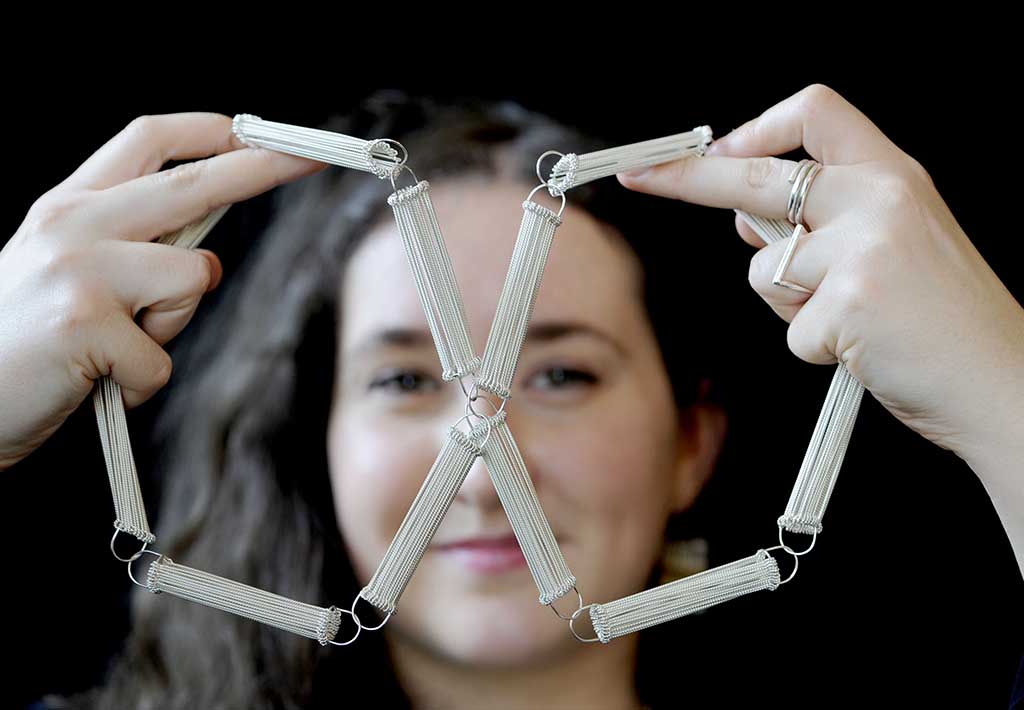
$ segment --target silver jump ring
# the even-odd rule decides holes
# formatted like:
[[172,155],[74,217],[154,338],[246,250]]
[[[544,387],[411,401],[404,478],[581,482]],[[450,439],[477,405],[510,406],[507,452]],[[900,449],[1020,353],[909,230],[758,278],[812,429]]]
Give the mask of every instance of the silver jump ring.
[[[493,417],[488,417],[479,413],[472,407],[471,403],[467,401],[467,411],[481,418],[486,425],[486,433],[483,440],[479,442],[478,446],[482,449],[485,448],[491,434],[494,428],[494,422]],[[497,413],[493,416],[497,416]]]
[[802,224],[797,224],[792,235],[788,239],[787,247],[774,275],[772,281],[772,285],[782,286],[789,289],[808,294],[813,294],[814,291],[794,282],[786,280],[783,277],[785,272],[789,265],[798,240],[802,233],[807,232]]
[[823,166],[816,161],[809,159],[802,159],[797,164],[787,180],[792,184],[787,207],[787,219],[794,225],[802,223],[804,204],[812,182],[814,178]]
[[119,528],[115,528],[115,532],[111,539],[110,545],[111,551],[115,558],[120,561],[129,563],[139,558],[148,546],[148,542],[144,543],[142,548],[138,551],[130,558],[126,559],[119,556],[114,549],[114,541],[121,530]]
[[[472,396],[467,402],[467,409],[480,416],[486,416],[481,414],[472,406],[472,402],[481,399],[487,402],[495,411],[492,417],[498,416],[504,409],[508,400],[503,398],[501,406],[497,407],[486,397]],[[476,394],[476,390],[474,390],[474,394]]]
[[[567,621],[571,621],[571,618],[563,616],[553,605],[555,600],[546,605],[560,618]],[[583,607],[583,598],[575,584],[571,589],[575,590],[578,596],[579,603],[579,607],[576,611],[580,611]]]
[[[370,631],[379,629],[384,626],[393,614],[394,610],[388,612],[383,621],[378,626],[370,627],[362,627],[361,622],[359,625],[366,630]],[[356,620],[358,618],[355,614],[355,608],[360,598],[362,598],[360,594],[357,594],[350,608],[350,612]]]
[[792,549],[785,545],[781,545],[768,548],[764,551],[767,553],[775,549],[784,549],[794,557],[794,567],[790,575],[784,580],[780,581],[780,586],[791,580],[795,575],[797,571],[799,563],[799,558],[798,554],[793,552]]
[[395,167],[400,166],[405,164],[408,158],[408,152],[404,145],[398,141],[393,139],[387,138],[382,138],[384,139],[379,139],[375,142],[391,143],[396,144],[401,150],[404,156],[398,162]]
[[783,541],[783,526],[779,524],[779,539],[780,545],[787,548],[794,556],[798,556],[806,554],[812,550],[816,542],[817,531],[814,531],[811,545],[805,550],[799,553],[793,552],[788,548]]
[[411,173],[416,185],[420,182],[412,169],[404,164],[399,164],[390,176],[390,181],[394,190],[397,192],[398,189],[395,184],[395,177],[400,174],[402,170],[407,170]]
[[[566,198],[564,192],[560,194],[562,203],[559,211],[556,218],[561,219],[563,213],[565,208],[566,202]],[[545,183],[540,185],[539,185],[532,190],[531,191],[526,199],[530,200],[535,192],[540,189],[550,187]]]
[[337,642],[329,639],[328,642],[334,645],[343,646],[349,645],[356,640],[363,629],[361,622],[356,614],[350,610],[338,609],[341,613],[349,613],[352,617],[357,626],[356,632],[352,638],[345,642]]
[[600,641],[599,636],[591,639],[586,639],[579,636],[575,631],[573,624],[577,617],[581,614],[584,609],[588,609],[594,606],[594,603],[590,603],[580,608],[573,613],[569,622],[570,632],[580,641],[586,643]]
[[564,154],[558,151],[552,150],[548,150],[543,153],[538,159],[536,163],[536,173],[540,182],[547,184],[547,182],[541,174],[540,167],[541,162],[546,156],[551,154],[556,155],[560,158],[564,157]]
[[467,398],[471,399],[475,399],[475,392],[477,388],[475,377],[473,382],[474,396],[466,392],[465,384],[463,380],[464,375],[460,377],[459,376],[458,380],[460,387]]
[[[148,586],[137,581],[132,574],[131,567],[131,560],[128,563],[128,574],[130,578],[135,584],[148,590],[149,588]],[[140,556],[143,552],[147,553],[152,554],[158,557],[162,557],[165,556],[161,553],[158,553],[152,550],[140,550],[139,554]],[[151,565],[155,563],[155,561],[151,563]]]
[[[469,417],[474,416],[484,420],[487,424],[487,433],[482,442],[476,445],[481,449],[485,446],[489,439],[490,434],[493,429],[491,419],[474,411],[467,411],[467,414],[459,418],[452,426],[457,426],[462,420],[468,420]],[[471,409],[470,408],[467,402],[467,410]],[[470,434],[472,430],[472,425],[470,425]]]

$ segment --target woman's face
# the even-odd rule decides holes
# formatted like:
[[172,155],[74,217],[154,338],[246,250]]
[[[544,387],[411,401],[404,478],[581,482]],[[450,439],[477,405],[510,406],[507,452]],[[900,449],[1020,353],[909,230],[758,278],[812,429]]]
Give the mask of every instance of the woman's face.
[[[639,263],[630,248],[570,201],[552,243],[529,326],[539,330],[524,343],[506,408],[508,427],[523,458],[542,507],[586,603],[611,601],[641,589],[658,558],[669,514],[690,506],[710,470],[724,430],[724,418],[681,421],[639,291]],[[337,519],[360,585],[371,579],[447,437],[447,428],[464,415],[466,398],[457,381],[442,382],[441,367],[397,228],[390,219],[368,235],[351,260],[342,283],[337,369],[327,444]],[[510,567],[473,564],[479,558],[440,546],[468,539],[508,536],[513,532],[482,459],[478,457],[439,527],[385,629],[450,660],[501,666],[537,663],[579,645],[564,623],[537,601],[539,593],[523,557]],[[508,268],[529,185],[506,181],[469,180],[432,183],[431,196],[463,298],[475,354],[482,355]],[[579,603],[573,591],[554,604],[566,616]],[[463,432],[480,419],[472,418],[458,425]],[[486,403],[476,403],[477,412],[494,413]],[[549,197],[537,200],[556,209],[559,203]],[[406,337],[384,337],[390,331],[401,331]],[[578,631],[591,633],[585,619]]]

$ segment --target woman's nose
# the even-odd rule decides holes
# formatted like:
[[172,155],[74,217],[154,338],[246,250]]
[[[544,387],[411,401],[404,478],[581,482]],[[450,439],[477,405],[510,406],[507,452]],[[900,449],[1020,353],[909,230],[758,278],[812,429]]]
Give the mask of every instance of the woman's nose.
[[456,501],[482,509],[490,510],[501,507],[500,499],[492,482],[487,468],[482,456],[477,456],[456,496]]

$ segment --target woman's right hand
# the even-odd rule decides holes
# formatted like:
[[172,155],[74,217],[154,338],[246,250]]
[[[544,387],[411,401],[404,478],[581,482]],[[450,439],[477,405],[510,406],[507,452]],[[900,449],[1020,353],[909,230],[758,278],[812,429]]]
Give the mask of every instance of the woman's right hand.
[[[167,383],[173,366],[162,345],[178,334],[192,317],[202,295],[217,285],[222,272],[218,257],[208,250],[161,244],[151,240],[196,221],[222,206],[247,199],[278,185],[321,170],[328,164],[266,149],[245,147],[232,132],[232,117],[216,113],[192,112],[138,117],[87,159],[73,174],[35,201],[13,238],[0,251],[0,471],[11,466],[42,444],[93,390],[95,380],[108,375],[121,386],[126,409],[142,404]],[[160,171],[165,161],[206,158]]]

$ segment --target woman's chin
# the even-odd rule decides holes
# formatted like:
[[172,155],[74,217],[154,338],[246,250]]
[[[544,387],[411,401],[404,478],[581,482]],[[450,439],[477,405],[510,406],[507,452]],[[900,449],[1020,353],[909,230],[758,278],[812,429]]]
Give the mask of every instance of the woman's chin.
[[448,628],[447,637],[434,641],[445,647],[448,655],[468,665],[498,668],[514,668],[534,665],[560,650],[562,630],[557,618],[547,611],[551,619],[546,619],[547,624],[536,624],[512,616],[498,623],[494,619],[475,618],[467,619],[465,625],[458,629]]
[[521,594],[484,597],[468,594],[450,597],[444,607],[427,613],[418,626],[421,639],[458,664],[503,668],[524,667],[544,662],[552,656],[564,652],[568,632],[565,624],[548,608],[538,603],[535,595],[530,596],[533,605],[524,602]]

